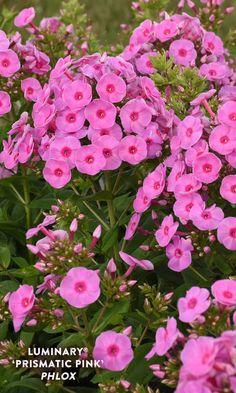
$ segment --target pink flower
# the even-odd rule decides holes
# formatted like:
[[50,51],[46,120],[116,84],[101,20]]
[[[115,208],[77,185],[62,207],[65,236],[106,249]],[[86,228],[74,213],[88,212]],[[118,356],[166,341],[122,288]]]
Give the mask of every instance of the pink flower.
[[93,358],[96,360],[102,360],[102,367],[109,370],[114,371],[120,371],[125,369],[133,359],[134,355],[131,345],[131,341],[127,335],[120,333],[115,332],[111,330],[103,332],[97,337],[93,351]]
[[220,194],[222,197],[223,198],[233,204],[236,204],[236,175],[230,175],[223,178],[220,189]]
[[196,192],[186,195],[179,196],[175,203],[174,204],[173,209],[174,213],[180,220],[185,225],[190,218],[190,213],[193,207],[195,206],[199,206],[204,208],[204,203],[200,195]]
[[76,166],[79,172],[84,173],[91,175],[94,175],[98,173],[104,168],[106,164],[106,160],[100,148],[99,148],[94,145],[88,145],[86,146],[82,146],[79,150],[78,148],[77,153]]
[[142,55],[138,58],[137,57],[136,64],[137,70],[142,74],[149,74],[147,75],[154,73],[156,70],[153,65],[151,60],[153,56],[154,57],[158,55],[157,54],[156,52],[149,52]]
[[90,103],[92,98],[92,90],[91,86],[87,83],[79,80],[75,80],[75,81],[67,83],[67,84],[63,86],[62,98],[65,103],[69,108],[74,110],[78,110],[82,108]]
[[166,354],[169,349],[173,346],[177,339],[179,335],[179,331],[177,328],[177,324],[176,319],[172,317],[167,320],[167,324],[166,328],[162,327],[158,328],[156,332],[155,343],[152,349],[151,350],[145,357],[148,361],[150,359],[155,355],[162,356]]
[[191,239],[187,239],[181,238],[178,236],[174,236],[173,241],[173,243],[169,243],[166,248],[166,254],[169,259],[168,263],[168,267],[172,270],[178,272],[179,272],[189,267],[192,261],[192,258],[191,253],[194,249],[192,245]]
[[228,306],[236,306],[236,282],[235,280],[225,279],[224,279],[216,281],[212,286],[211,289],[213,295],[217,301],[221,304]]
[[84,112],[83,110],[73,110],[68,108],[60,112],[59,113],[56,118],[56,127],[63,133],[73,133],[80,130],[83,127],[85,119]]
[[209,147],[207,142],[203,139],[200,139],[199,141],[185,152],[185,161],[187,165],[188,166],[192,167],[194,162],[197,157],[209,151]]
[[92,143],[96,144],[96,142],[100,137],[105,135],[114,137],[116,139],[119,141],[122,139],[123,134],[120,126],[116,123],[110,128],[94,129],[90,126],[89,125],[88,132],[88,138],[90,139]]
[[24,94],[24,98],[28,101],[37,101],[39,94],[42,90],[42,88],[39,81],[37,79],[33,78],[30,77],[30,78],[23,79],[21,82],[21,90],[22,90]]
[[45,105],[39,108],[39,110],[33,110],[33,112],[32,116],[34,121],[34,126],[37,128],[41,128],[49,125],[49,124],[53,119],[56,113],[56,109],[54,105],[55,104],[45,104]]
[[106,163],[103,169],[106,170],[114,170],[118,168],[121,164],[121,160],[118,154],[119,141],[115,138],[111,136],[110,136],[105,135],[100,137],[100,138],[96,140],[96,144],[100,149],[106,161]]
[[184,120],[179,123],[177,129],[177,133],[180,140],[180,145],[183,149],[187,149],[194,145],[201,138],[203,129],[200,119],[196,117],[191,116],[187,116]]
[[126,94],[126,85],[123,79],[115,74],[113,73],[105,73],[99,80],[96,87],[97,92],[101,99],[114,103],[122,101]]
[[60,286],[60,296],[68,302],[72,306],[78,308],[83,308],[95,302],[99,298],[100,294],[100,279],[97,272],[91,270],[84,267],[71,268],[63,279]]
[[176,185],[174,191],[176,198],[178,198],[182,196],[190,194],[199,190],[201,187],[202,186],[200,182],[198,181],[194,175],[190,173],[191,174],[185,174],[183,175],[177,180]]
[[71,169],[75,167],[75,162],[77,154],[77,150],[81,147],[80,143],[78,139],[72,136],[66,136],[64,137],[56,137],[52,143],[50,145],[49,151],[49,155],[50,159],[58,160],[67,162],[69,166]]
[[[167,179],[167,191],[169,192],[173,192],[175,189],[177,182],[185,172],[186,166],[183,160],[176,160],[173,165],[170,173]],[[173,139],[172,140],[173,142]]]
[[28,285],[21,285],[16,291],[11,293],[9,299],[9,309],[12,315],[13,319],[13,323],[15,332],[19,331],[25,319],[32,308],[35,300],[34,291],[33,287]]
[[193,173],[196,179],[204,183],[209,184],[213,182],[219,177],[219,173],[221,169],[222,166],[221,161],[215,154],[211,153],[206,153],[201,155],[196,158],[193,164]]
[[211,53],[217,56],[220,56],[224,54],[224,50],[223,43],[220,37],[218,37],[215,33],[211,32],[206,32],[204,35],[202,43],[203,47],[206,51]]
[[0,75],[7,78],[11,76],[17,72],[20,68],[21,67],[18,56],[17,55],[13,50],[9,49],[5,51],[0,51]]
[[134,268],[138,266],[145,270],[153,270],[154,268],[153,264],[148,260],[140,260],[122,251],[120,251],[119,254],[122,260],[129,265],[129,266]]
[[0,51],[6,51],[9,47],[10,43],[7,37],[5,32],[1,30],[0,31]]
[[84,113],[86,118],[94,129],[108,128],[112,127],[115,123],[116,117],[116,107],[112,104],[110,102],[98,99],[91,101],[90,103],[85,109]]
[[31,23],[35,16],[35,9],[32,7],[28,8],[26,8],[21,11],[15,18],[14,21],[14,25],[17,27],[23,27]]
[[168,19],[154,25],[154,34],[157,39],[161,42],[165,42],[176,36],[178,33],[178,25],[174,22]]
[[131,37],[130,42],[139,44],[143,44],[149,42],[152,37],[153,33],[153,23],[152,21],[147,19],[148,20],[143,21],[134,31]]
[[222,244],[228,249],[234,251],[236,250],[236,218],[234,217],[228,217],[221,221],[221,222],[218,227],[217,234],[218,241]]
[[153,199],[161,195],[162,191],[164,190],[165,184],[165,179],[166,169],[164,165],[159,163],[158,167],[145,178],[143,184],[143,189],[146,195],[151,199]]
[[218,113],[218,118],[221,123],[227,126],[235,128],[236,126],[236,101],[228,101],[219,108]]
[[203,313],[209,308],[211,302],[208,300],[209,296],[209,292],[207,289],[203,288],[195,287],[195,286],[188,290],[185,297],[181,297],[178,301],[178,303],[179,319],[183,322],[187,322],[189,323],[194,321],[195,320]]
[[224,155],[229,154],[233,151],[236,146],[236,137],[235,130],[225,125],[219,125],[212,130],[209,137],[209,144],[212,150],[213,150],[220,154]]
[[141,213],[145,211],[149,208],[151,203],[151,199],[146,195],[142,187],[140,187],[137,192],[136,197],[133,203],[133,207],[134,209],[137,213]]
[[211,81],[220,80],[228,76],[229,76],[229,69],[227,66],[227,65],[217,62],[213,62],[208,64],[203,64],[200,68],[200,75],[201,75],[208,78],[207,79]]
[[138,133],[142,132],[145,127],[147,127],[151,120],[152,116],[151,111],[147,105],[144,100],[139,98],[140,99],[133,99],[129,101],[122,107],[120,111],[120,115],[121,121],[125,131],[128,132],[133,132]]
[[217,229],[219,225],[224,218],[224,213],[222,209],[218,207],[214,204],[210,207],[209,208],[205,208],[205,204],[203,205],[197,205],[193,206],[190,212],[189,217],[189,218],[197,228],[204,231],[205,230],[212,230]]
[[9,94],[3,91],[0,91],[0,116],[4,115],[5,114],[10,112],[11,110],[11,100]]
[[176,232],[179,225],[179,223],[174,221],[172,214],[170,214],[164,218],[160,227],[155,233],[155,237],[157,242],[161,247],[165,247],[170,241]]
[[119,155],[120,159],[131,164],[131,165],[135,165],[141,162],[146,159],[147,155],[147,148],[146,143],[142,137],[130,135],[124,138],[120,141],[119,148]]
[[46,164],[43,170],[43,175],[45,179],[53,188],[57,188],[58,189],[64,187],[71,179],[71,173],[70,168],[67,162],[51,159],[49,159],[46,163]]
[[184,371],[195,377],[200,377],[206,375],[210,371],[211,371],[214,363],[217,352],[217,347],[215,343],[215,339],[210,337],[205,337],[203,336],[196,339],[191,339],[185,344],[184,348],[181,353],[181,358],[183,365]]
[[141,216],[139,213],[134,213],[130,219],[130,220],[127,226],[124,238],[126,240],[130,240],[133,236],[134,235],[139,224],[139,223]]
[[194,48],[194,44],[189,40],[184,39],[180,39],[171,43],[169,50],[169,56],[174,58],[174,62],[175,64],[179,64],[187,67],[191,65],[195,60],[197,56],[197,52]]

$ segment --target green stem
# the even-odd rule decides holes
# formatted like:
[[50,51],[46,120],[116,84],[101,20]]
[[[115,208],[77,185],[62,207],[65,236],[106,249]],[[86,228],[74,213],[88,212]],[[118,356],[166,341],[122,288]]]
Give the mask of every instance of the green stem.
[[112,190],[112,194],[115,194],[118,189],[120,181],[122,177],[123,173],[123,169],[124,168],[120,167],[115,183]]
[[142,342],[147,332],[149,327],[150,321],[148,321],[146,326],[145,327],[141,336],[137,344],[136,348],[139,347],[139,346]]
[[94,333],[99,325],[99,323],[104,315],[105,312],[108,306],[108,302],[106,302],[103,307],[99,315],[98,316],[98,317],[95,324],[94,325],[93,330],[92,328],[92,333]]
[[202,274],[201,276],[201,272],[200,274],[192,265],[190,265],[190,269],[204,281],[207,282],[208,281]]
[[23,187],[25,204],[26,222],[27,229],[31,228],[31,211],[29,206],[31,201],[30,198],[29,182],[28,181],[27,173],[26,169],[22,166],[23,182]]
[[14,185],[10,184],[10,188],[13,190],[20,202],[24,205],[26,204],[24,199],[22,197],[18,191],[15,187]]
[[[113,228],[117,225],[114,208],[112,199],[109,199],[107,202],[109,218],[110,222],[110,227]],[[106,189],[112,196],[112,190],[111,181],[110,172],[105,172],[105,183]],[[119,249],[118,238],[114,243],[113,249],[114,251],[114,258],[117,259],[119,258]]]

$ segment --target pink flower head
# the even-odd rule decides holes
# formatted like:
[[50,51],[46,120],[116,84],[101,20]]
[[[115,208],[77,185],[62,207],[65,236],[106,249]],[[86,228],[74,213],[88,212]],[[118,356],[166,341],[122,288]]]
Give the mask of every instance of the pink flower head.
[[96,142],[100,137],[105,135],[114,137],[116,140],[120,141],[122,138],[123,134],[120,126],[116,123],[110,128],[94,129],[90,126],[89,125],[88,132],[88,137],[91,141],[92,143],[96,144]]
[[209,296],[209,292],[207,289],[203,288],[195,287],[193,287],[189,290],[188,290],[185,297],[181,297],[178,301],[178,303],[179,319],[183,322],[187,322],[189,323],[194,321],[195,320],[203,313],[209,308],[211,301],[210,303]]
[[174,236],[173,241],[173,242],[168,244],[166,248],[166,254],[169,260],[168,263],[168,267],[172,270],[178,272],[179,272],[189,267],[192,261],[192,260],[191,252],[194,250],[192,244],[191,239],[187,239],[181,238],[178,236]]
[[7,37],[5,32],[2,30],[0,30],[0,51],[6,51],[9,47],[10,43]]
[[222,244],[228,249],[234,251],[236,250],[236,218],[234,217],[228,217],[224,219],[223,219],[219,225],[218,227],[217,234],[218,241]]
[[11,76],[17,72],[20,68],[21,67],[19,59],[17,55],[13,50],[9,49],[5,51],[0,51],[0,75],[7,78]]
[[182,196],[190,194],[199,190],[201,187],[202,186],[200,182],[198,181],[194,175],[190,173],[191,174],[185,174],[183,175],[177,180],[176,185],[174,191],[176,198],[178,198]]
[[160,227],[155,233],[155,237],[157,242],[161,247],[165,247],[170,241],[176,232],[179,225],[179,223],[174,221],[172,214],[170,214],[164,218]]
[[97,272],[91,270],[84,267],[71,268],[63,279],[60,286],[60,296],[68,302],[72,306],[78,308],[83,308],[95,302],[99,298],[100,294],[100,279]]
[[43,175],[46,181],[54,188],[60,189],[61,188],[65,186],[71,179],[71,171],[69,166],[67,162],[60,160],[49,159],[46,163],[46,164],[43,170]]
[[67,162],[70,168],[74,168],[75,166],[75,162],[77,154],[77,150],[81,147],[80,143],[78,139],[72,136],[66,136],[64,137],[56,137],[52,143],[50,145],[49,151],[49,155],[50,159],[58,160]]
[[156,332],[155,343],[152,349],[151,350],[145,357],[148,361],[150,359],[155,355],[162,356],[166,354],[169,349],[173,346],[177,339],[179,335],[179,331],[177,328],[177,323],[175,318],[172,317],[167,320],[167,323],[166,328],[162,327],[158,328]]
[[14,21],[14,25],[17,27],[23,27],[31,23],[35,16],[35,11],[34,7],[29,7],[31,8],[26,8],[21,11],[15,18]]
[[181,358],[183,365],[184,371],[195,377],[200,377],[205,375],[214,368],[213,366],[217,352],[217,349],[214,338],[201,336],[196,339],[191,339],[185,344],[184,348],[181,353]]
[[96,87],[97,92],[101,99],[114,103],[122,101],[126,94],[126,84],[122,78],[113,73],[105,73],[99,80]]
[[224,218],[224,213],[222,209],[213,204],[211,207],[207,208],[206,209],[204,205],[197,205],[193,206],[190,212],[189,217],[189,218],[197,228],[204,231],[205,230],[212,230],[217,229],[220,223]]
[[141,162],[146,159],[147,155],[147,148],[145,140],[142,137],[131,135],[124,137],[120,142],[119,147],[119,155],[120,159],[131,164],[131,165],[135,165]]
[[153,127],[148,126],[148,127],[139,135],[143,137],[146,143],[147,147],[147,158],[155,158],[160,156],[161,154],[162,149],[161,145],[163,141],[159,134],[158,135],[156,131],[154,131]]
[[197,106],[201,105],[201,104],[204,100],[208,100],[210,98],[215,94],[216,90],[217,89],[210,89],[209,91],[201,93],[192,101],[191,102],[190,104],[193,106]]
[[139,213],[134,213],[130,219],[130,220],[127,226],[124,238],[126,240],[130,240],[133,236],[134,235],[139,224],[139,223],[141,216]]
[[96,360],[102,360],[102,367],[109,370],[114,371],[120,371],[125,369],[133,359],[134,356],[131,344],[130,338],[125,334],[115,332],[111,330],[100,333],[101,334],[97,337],[93,351],[93,358]]
[[224,155],[229,154],[233,151],[236,146],[236,135],[235,130],[225,125],[219,125],[212,130],[210,134],[209,140],[209,144],[212,150],[213,150],[220,154]]
[[73,110],[68,108],[58,113],[56,120],[56,126],[60,132],[65,133],[73,133],[78,131],[83,127],[85,119],[83,108],[82,110]]
[[148,20],[143,21],[134,31],[131,37],[130,41],[131,43],[142,44],[149,42],[152,37],[153,33],[153,23],[152,21],[147,19]]
[[216,281],[212,286],[211,289],[213,295],[217,301],[221,304],[228,306],[236,306],[236,282],[235,280],[225,279],[224,279]]
[[196,158],[193,164],[193,173],[196,179],[204,183],[209,184],[213,182],[219,177],[219,173],[221,169],[222,165],[221,161],[215,154],[211,153],[206,153],[201,155]]
[[157,39],[161,42],[165,42],[176,36],[178,33],[178,25],[174,22],[168,19],[166,19],[159,23],[155,24],[154,29],[154,34]]
[[183,149],[187,149],[194,145],[201,138],[203,129],[200,119],[196,117],[191,116],[187,116],[184,120],[179,123],[177,129],[177,133],[180,140],[180,145]]
[[174,58],[174,62],[175,64],[179,64],[187,67],[192,64],[195,60],[197,56],[197,52],[194,48],[194,44],[189,40],[185,39],[180,39],[171,43],[169,50],[169,55]]
[[116,113],[117,111],[115,106],[111,103],[107,101],[100,99],[94,99],[85,109],[85,115],[86,119],[90,122],[90,124],[94,129],[98,129],[109,128],[113,126],[115,122],[116,117]]
[[122,251],[120,251],[119,254],[122,260],[129,265],[129,266],[134,268],[138,266],[145,270],[152,270],[154,269],[154,265],[148,260],[140,260]]
[[106,163],[103,169],[106,170],[114,170],[120,167],[122,161],[121,160],[118,154],[119,141],[115,138],[111,136],[110,136],[105,135],[100,137],[100,138],[96,140],[96,145],[100,148],[103,155],[106,161]]
[[14,292],[12,292],[9,298],[9,309],[12,315],[13,319],[13,323],[15,332],[19,331],[26,317],[32,308],[35,300],[34,291],[33,287],[28,285],[22,285]]
[[226,77],[229,76],[229,69],[227,66],[227,65],[217,62],[213,62],[208,64],[203,64],[200,68],[200,75],[204,76],[205,77],[210,81],[221,80]]
[[227,126],[231,127],[236,128],[236,101],[228,101],[221,106],[218,111],[218,116],[219,122]]
[[159,163],[158,167],[145,178],[143,184],[143,189],[146,195],[151,199],[153,199],[161,195],[162,191],[164,190],[165,184],[165,179],[166,169],[164,165]]
[[11,110],[11,100],[9,94],[3,91],[0,91],[0,116],[4,115],[5,114],[10,112]]
[[185,225],[190,218],[190,213],[193,207],[195,206],[199,206],[203,208],[204,208],[204,203],[200,195],[199,194],[194,192],[187,195],[180,195],[174,204],[173,209],[174,213],[180,220]]
[[79,150],[78,148],[77,153],[76,166],[79,172],[84,173],[91,175],[94,175],[98,173],[104,168],[106,164],[106,160],[103,154],[102,155],[102,150],[94,145],[88,145],[86,146],[82,146]]
[[138,58],[136,60],[136,66],[138,71],[142,74],[149,74],[147,75],[154,73],[156,70],[153,65],[152,62],[152,57],[154,57],[158,55],[157,52],[149,52],[142,55]]
[[45,104],[44,106],[40,107],[38,111],[33,110],[33,114],[32,115],[34,122],[34,126],[37,128],[42,128],[48,126],[49,124],[53,119],[55,115],[56,111],[54,104]]
[[120,115],[121,121],[125,131],[127,132],[131,132],[138,133],[142,132],[145,127],[147,127],[151,120],[152,116],[150,108],[147,105],[143,99],[137,98],[138,99],[133,99],[129,101],[121,108]]
[[21,82],[21,90],[23,91],[25,99],[28,101],[37,101],[39,94],[42,90],[42,88],[39,81],[37,79],[33,78],[30,77],[30,78],[23,79]]
[[223,198],[233,204],[236,204],[236,175],[230,175],[223,178],[220,189],[220,194],[222,197]]
[[[169,192],[173,192],[175,189],[177,182],[184,173],[186,168],[186,166],[183,160],[176,160],[173,165],[170,173],[167,179],[167,191]],[[173,142],[173,137],[172,140]]]
[[133,207],[134,209],[137,213],[141,213],[145,211],[149,208],[151,203],[151,199],[146,195],[143,189],[143,187],[140,187],[137,192],[136,197],[133,203]]
[[212,53],[213,55],[220,56],[224,54],[224,48],[223,43],[220,37],[218,37],[215,33],[211,32],[206,32],[204,35],[202,44],[204,49],[208,52]]
[[91,86],[87,83],[79,80],[74,80],[76,81],[69,82],[65,85],[63,87],[62,97],[64,102],[69,108],[74,110],[78,110],[82,108],[90,103],[92,98],[92,90]]

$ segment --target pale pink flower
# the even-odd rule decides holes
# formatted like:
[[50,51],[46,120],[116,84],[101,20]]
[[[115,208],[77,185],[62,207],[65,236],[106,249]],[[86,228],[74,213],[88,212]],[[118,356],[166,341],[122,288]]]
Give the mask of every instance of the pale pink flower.
[[121,160],[118,154],[119,141],[115,138],[111,136],[110,136],[105,135],[100,137],[100,138],[96,140],[96,144],[100,149],[106,161],[106,163],[103,169],[106,170],[114,170],[120,167],[122,161]]
[[178,198],[182,196],[190,194],[197,191],[201,188],[202,184],[198,181],[194,175],[190,173],[191,174],[185,174],[183,175],[177,180],[176,185],[174,191],[176,198]]
[[105,73],[99,80],[96,87],[97,92],[101,99],[114,103],[122,101],[126,94],[126,84],[122,78],[113,73]]
[[139,224],[140,218],[141,218],[141,214],[137,213],[134,213],[130,219],[130,220],[127,226],[124,238],[126,240],[130,240],[133,236],[134,235]]
[[203,129],[200,119],[196,117],[191,116],[187,116],[184,120],[179,123],[177,127],[177,133],[180,140],[180,145],[183,149],[187,149],[194,145],[194,144],[198,142],[202,135]]
[[207,289],[203,288],[196,287],[194,286],[188,290],[185,296],[186,297],[183,297],[179,298],[177,306],[178,306],[179,315],[179,319],[183,322],[187,322],[189,323],[194,321],[195,320],[203,313],[208,309],[211,303],[209,299],[209,292]]
[[200,205],[196,204],[197,205],[193,206],[189,214],[189,218],[197,228],[204,231],[205,230],[212,230],[217,229],[220,223],[224,218],[224,213],[222,209],[218,207],[214,204],[211,206],[207,208],[205,208],[205,203],[204,205]]
[[169,55],[174,58],[174,62],[175,64],[179,64],[187,67],[191,65],[195,60],[197,56],[197,52],[194,48],[194,44],[189,40],[185,39],[180,39],[172,42],[169,49]]
[[211,32],[206,32],[203,37],[203,39],[202,43],[203,47],[206,51],[211,53],[217,56],[220,56],[224,54],[224,48],[223,43],[220,37],[218,37],[215,33]]
[[116,123],[110,128],[94,129],[90,126],[89,125],[88,132],[88,137],[91,141],[92,143],[96,144],[96,142],[100,137],[105,135],[107,136],[111,136],[118,140],[119,142],[122,138],[123,134],[120,126]]
[[200,68],[200,75],[204,76],[205,77],[210,81],[221,80],[226,77],[230,75],[230,71],[227,65],[217,62],[213,62],[208,64],[203,64]]
[[30,77],[29,78],[23,79],[21,82],[21,90],[22,90],[24,94],[24,98],[28,101],[37,101],[39,94],[42,90],[42,88],[39,81],[37,79]]
[[217,301],[221,304],[228,306],[236,306],[236,282],[235,280],[225,279],[224,279],[216,281],[212,286],[211,289],[213,295]]
[[228,101],[218,108],[218,118],[220,122],[221,123],[227,126],[231,127],[236,128],[236,101]]
[[148,126],[151,121],[152,115],[150,108],[148,106],[143,99],[137,98],[138,99],[133,99],[129,101],[122,107],[120,111],[120,115],[121,121],[125,131],[128,132],[133,132],[137,133],[142,132],[144,128]]
[[130,39],[130,42],[139,44],[143,44],[149,42],[153,35],[153,23],[151,20],[147,19],[144,21],[134,30]]
[[49,151],[49,155],[50,159],[65,161],[66,161],[71,169],[75,167],[75,162],[77,155],[77,151],[80,147],[81,145],[79,141],[76,137],[72,136],[66,136],[64,137],[56,137],[52,143],[50,144]]
[[236,147],[236,135],[235,130],[225,125],[219,125],[212,130],[209,137],[209,144],[212,150],[216,151],[218,153],[223,155],[230,154]]
[[45,179],[53,188],[57,188],[58,189],[64,187],[71,179],[71,171],[69,166],[67,162],[59,160],[49,159],[46,163],[46,164],[43,170],[43,175]]
[[25,285],[21,285],[16,291],[11,293],[8,301],[9,305],[9,309],[12,315],[13,319],[13,323],[15,332],[19,331],[24,321],[28,314],[31,310],[34,304],[35,299],[33,286]]
[[102,153],[101,148],[97,147],[94,145],[88,145],[86,146],[82,146],[79,150],[78,148],[77,153],[76,166],[79,172],[84,173],[91,175],[94,175],[98,173],[104,168],[106,164],[106,160],[103,154]]
[[19,59],[17,55],[13,50],[9,49],[8,50],[2,51],[0,51],[0,75],[4,77],[10,77],[18,71],[19,71],[20,67],[21,67]]
[[233,204],[236,204],[236,175],[229,175],[225,177],[224,177],[221,184],[220,189],[220,194],[222,197],[223,198]]
[[192,261],[192,257],[191,253],[194,249],[192,245],[191,239],[187,239],[181,238],[178,236],[174,236],[173,238],[173,242],[168,244],[166,248],[166,254],[169,260],[168,263],[168,267],[172,270],[178,272],[179,272],[189,267]]
[[141,260],[134,257],[122,251],[120,251],[119,254],[122,260],[126,263],[131,267],[133,268],[140,267],[145,270],[154,270],[154,265],[148,260],[141,259],[143,260]]
[[73,133],[78,131],[83,127],[85,119],[83,108],[82,110],[73,110],[68,108],[64,110],[60,112],[59,112],[56,118],[56,126],[60,132],[65,133]]
[[78,308],[83,308],[95,302],[99,298],[100,294],[100,280],[99,276],[97,272],[87,268],[83,267],[71,268],[63,279],[61,283],[59,292],[61,297],[67,301],[71,306]]
[[174,163],[170,173],[167,179],[167,191],[169,192],[173,192],[175,189],[177,182],[185,172],[186,166],[183,160],[178,160],[174,162]]
[[102,332],[96,339],[95,345],[93,351],[93,359],[102,361],[102,368],[104,368],[113,371],[120,371],[125,369],[133,359],[134,355],[131,344],[131,340],[126,334],[120,333],[115,332],[111,330],[107,330],[109,331]]
[[144,179],[143,186],[144,193],[151,199],[153,199],[161,195],[161,194],[164,189],[165,185],[165,181],[166,169],[164,165],[163,164],[159,164],[156,169],[152,172]]
[[204,207],[204,203],[200,195],[199,194],[195,192],[187,195],[182,195],[178,197],[178,198],[174,204],[173,209],[174,213],[180,220],[185,225],[190,218],[190,214],[191,210],[194,206],[199,206],[203,208]]
[[44,106],[40,107],[38,111],[34,110],[32,115],[34,122],[34,126],[37,128],[42,128],[48,126],[51,121],[53,120],[56,113],[56,109],[54,104],[45,104]]
[[153,65],[152,62],[152,57],[154,57],[158,55],[156,52],[149,52],[142,55],[138,58],[136,60],[136,67],[139,73],[140,72],[142,74],[149,74],[147,75],[154,73],[156,70]]
[[151,350],[145,357],[148,361],[150,359],[155,355],[162,356],[166,354],[169,349],[174,345],[179,335],[180,334],[178,329],[177,328],[177,324],[176,319],[172,317],[167,320],[167,323],[166,328],[162,327],[158,328],[156,332],[155,343],[152,349]]
[[184,157],[185,161],[188,166],[192,167],[194,162],[197,157],[202,155],[203,154],[208,152],[209,151],[209,147],[207,142],[203,139],[200,139],[196,144],[191,147],[185,152],[185,156]]
[[143,187],[140,187],[137,192],[136,197],[133,203],[133,207],[134,209],[137,213],[141,213],[145,211],[149,208],[151,203],[151,199],[146,195],[143,189]]
[[218,227],[217,234],[218,241],[222,244],[228,249],[234,251],[236,250],[236,218],[234,217],[228,217],[224,219],[223,219],[219,225]]
[[204,183],[209,184],[213,182],[219,177],[219,173],[221,169],[222,165],[221,161],[215,154],[211,153],[206,153],[199,156],[194,160],[193,167],[193,173],[196,179]]
[[85,115],[86,119],[90,122],[91,126],[95,129],[111,128],[114,125],[116,117],[117,110],[115,106],[111,103],[107,101],[100,99],[94,99],[85,109]]
[[155,38],[156,38],[161,42],[165,42],[176,36],[178,33],[178,25],[174,22],[168,19],[154,25],[154,32]]
[[4,115],[5,114],[10,112],[11,110],[11,100],[9,94],[3,91],[0,91],[0,116]]
[[160,227],[155,233],[155,237],[157,242],[159,245],[159,246],[164,247],[168,244],[176,232],[179,225],[179,223],[174,221],[172,214],[170,214],[164,218]]
[[66,105],[71,109],[80,109],[84,107],[90,103],[92,98],[92,90],[91,86],[87,83],[79,80],[74,80],[76,81],[69,82],[65,85],[63,87],[62,98]]
[[2,30],[0,30],[0,51],[6,51],[9,47],[10,43],[7,37],[5,32]]
[[31,23],[35,16],[35,11],[34,7],[29,7],[31,8],[26,8],[21,11],[15,18],[14,21],[14,25],[17,27],[23,27]]
[[135,165],[141,162],[146,159],[147,155],[147,148],[145,140],[143,138],[139,136],[130,135],[123,138],[120,142],[118,152],[120,159],[131,164],[131,165]]

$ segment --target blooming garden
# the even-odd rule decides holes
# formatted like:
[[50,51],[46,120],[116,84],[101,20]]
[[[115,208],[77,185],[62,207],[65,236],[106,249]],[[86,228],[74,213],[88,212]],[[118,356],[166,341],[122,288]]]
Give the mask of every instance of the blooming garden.
[[[236,393],[236,215],[236,79],[234,49],[236,35],[233,30],[223,35],[221,28],[225,18],[235,10],[223,0],[180,1],[176,8],[167,1],[141,0],[132,3],[134,19],[130,26],[121,26],[127,44],[105,48],[94,34],[81,6],[74,0],[63,4],[60,16],[45,18],[36,23],[37,16],[33,7],[23,9],[18,13],[5,10],[0,31],[0,119],[2,144],[0,155],[0,368],[1,393],[45,392],[118,393]],[[87,347],[80,359],[102,361],[102,368],[78,368],[76,382],[62,381],[41,381],[39,369],[16,369],[13,362],[27,356],[27,348],[34,346],[52,348]]]

